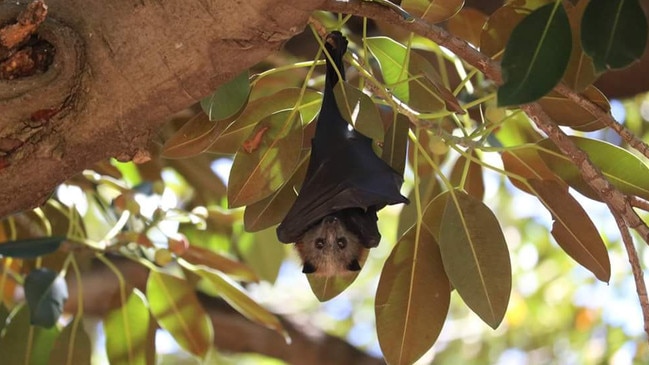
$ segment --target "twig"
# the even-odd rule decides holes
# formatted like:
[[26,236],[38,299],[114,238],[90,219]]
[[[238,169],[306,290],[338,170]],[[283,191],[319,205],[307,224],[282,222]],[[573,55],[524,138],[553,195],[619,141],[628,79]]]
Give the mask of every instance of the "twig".
[[649,212],[649,201],[643,199],[636,196],[633,196],[629,197],[629,202],[633,207],[641,209],[645,211]]
[[614,214],[615,219],[621,234],[622,240],[624,244],[632,270],[636,286],[636,290],[640,303],[643,315],[645,332],[649,335],[649,299],[647,294],[647,290],[637,252],[634,246],[633,241],[627,226],[622,218],[616,214]]

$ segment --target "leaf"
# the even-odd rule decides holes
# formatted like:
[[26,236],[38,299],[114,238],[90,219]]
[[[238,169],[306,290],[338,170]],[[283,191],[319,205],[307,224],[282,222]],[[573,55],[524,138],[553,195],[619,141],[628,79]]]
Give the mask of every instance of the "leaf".
[[524,144],[537,142],[543,138],[532,126],[530,120],[525,113],[518,111],[506,117],[502,122],[502,126],[496,130],[493,135],[495,138],[490,138],[490,140],[493,144],[505,147],[510,147]]
[[399,174],[403,175],[405,169],[408,143],[409,120],[404,114],[396,114],[395,119],[388,129],[385,135],[382,154],[381,158]]
[[[407,205],[404,205],[399,216],[397,235],[399,237],[403,236],[412,225],[419,219],[417,215],[417,207],[415,201],[415,191],[413,188],[407,197],[411,203]],[[433,175],[428,175],[424,176],[421,176],[419,183],[419,195],[421,206],[425,207],[436,197],[442,193],[440,181]],[[439,218],[441,219],[441,213]]]
[[[531,179],[560,181],[556,175],[549,168],[545,163],[539,154],[538,150],[532,145],[504,151],[501,155],[504,168],[507,172],[517,175],[527,180]],[[536,195],[525,183],[513,177],[509,176],[510,182],[519,189],[529,194]]]
[[146,294],[151,312],[160,326],[171,334],[181,348],[204,359],[213,342],[213,334],[212,325],[206,313],[197,298],[193,287],[185,280],[156,271],[151,271],[147,283]]
[[567,8],[567,13],[571,27],[572,39],[572,48],[570,57],[566,71],[563,77],[563,81],[572,89],[578,92],[582,91],[596,80],[597,76],[594,66],[592,58],[584,53],[581,43],[581,24],[584,11],[589,1],[587,0],[581,0],[573,7]]
[[505,106],[529,103],[541,97],[547,93],[560,81],[569,60],[571,49],[571,36],[569,23],[566,12],[560,2],[539,7],[517,25],[510,37],[501,64],[504,84],[498,88],[498,106]]
[[400,6],[412,16],[418,17],[430,23],[438,23],[450,18],[460,10],[464,4],[464,0],[403,0]]
[[201,106],[203,110],[212,121],[225,119],[231,117],[244,107],[248,99],[250,92],[249,71],[246,70],[231,80],[218,87],[211,95],[201,100]]
[[250,135],[257,125],[260,122],[271,115],[282,111],[291,110],[296,107],[302,117],[303,122],[307,122],[311,120],[318,111],[321,103],[322,95],[316,91],[310,90],[305,90],[300,100],[302,90],[298,88],[287,88],[269,96],[259,98],[250,102],[240,115],[221,132],[208,151],[214,153],[232,154],[236,153],[245,139]]
[[111,365],[136,365],[140,364],[153,365],[147,361],[147,350],[150,344],[149,337],[155,336],[155,332],[150,332],[150,315],[146,301],[143,294],[136,289],[131,292],[126,301],[119,307],[107,313],[103,320],[104,331],[106,338],[106,351]]
[[504,49],[514,28],[531,12],[529,9],[521,8],[509,5],[506,5],[499,8],[491,14],[483,27],[480,39],[480,51],[487,56],[498,59],[497,55]]
[[220,271],[239,280],[250,282],[257,282],[260,280],[251,268],[244,264],[227,257],[219,254],[211,250],[193,245],[190,245],[179,257],[195,265],[200,265]]
[[337,106],[340,111],[343,118],[354,127],[357,131],[376,142],[382,142],[384,139],[384,130],[381,118],[371,98],[361,91],[344,81],[338,82],[334,88],[334,94]]
[[24,259],[34,258],[54,252],[59,248],[61,243],[66,240],[66,237],[57,236],[53,237],[45,237],[24,239],[0,243],[0,255],[7,257],[23,258]]
[[[649,170],[643,161],[628,151],[606,142],[582,137],[571,136],[568,138],[587,154],[594,165],[599,168],[604,176],[609,182],[623,193],[629,195],[635,195],[644,199],[649,199]],[[542,148],[538,153],[550,169],[564,181],[582,194],[592,199],[601,201],[598,194],[594,192],[582,178],[578,169],[569,158],[563,155],[559,150],[548,138],[537,143]]]
[[399,241],[386,261],[380,276],[375,302],[376,325],[379,342],[384,356],[389,364],[412,364],[426,352],[435,342],[441,330],[447,315],[450,299],[450,288],[436,241],[428,230],[413,226]]
[[464,7],[454,16],[449,19],[447,23],[447,27],[449,32],[461,38],[477,47],[480,45],[481,32],[488,18],[486,15],[479,10],[471,7]]
[[506,243],[498,221],[489,208],[480,201],[457,190],[454,198],[449,196],[441,223],[439,237],[439,244],[444,267],[452,285],[465,302],[482,320],[493,328],[497,327],[503,319],[508,303],[511,290],[511,265]]
[[[474,197],[481,200],[484,196],[484,183],[482,171],[482,165],[472,160],[469,161],[464,155],[460,155],[453,166],[449,179],[453,186],[460,186],[468,193]],[[480,159],[475,149],[469,152],[473,158]],[[464,180],[462,187],[461,185]]]
[[561,248],[581,265],[590,271],[600,280],[608,283],[611,273],[609,257],[604,243],[595,226],[579,203],[569,193],[567,188],[554,181],[530,179],[529,182],[537,196],[550,212],[553,218],[552,234]]
[[253,268],[260,278],[270,283],[274,283],[278,276],[280,268],[286,256],[285,245],[280,243],[277,238],[275,228],[269,228],[264,230],[257,232],[252,235],[248,235],[251,239],[240,239],[237,243],[238,251],[249,266]]
[[460,114],[465,113],[456,97],[443,83],[440,76],[436,70],[425,57],[416,52],[410,52],[409,57],[409,75],[415,79],[409,82],[410,94],[409,106],[419,111],[433,113],[445,110]]
[[386,86],[390,89],[392,94],[404,103],[408,103],[410,98],[408,83],[404,81],[408,80],[408,73],[406,60],[408,56],[406,48],[397,42],[387,37],[370,37],[365,39],[370,51],[378,61]]
[[240,286],[226,276],[216,271],[210,270],[192,265],[180,259],[179,263],[184,267],[208,281],[216,290],[223,299],[238,312],[250,320],[282,334],[288,343],[290,340],[288,334],[277,317],[248,296]]
[[50,365],[86,365],[91,363],[92,346],[89,336],[85,331],[82,324],[81,319],[75,318],[64,328],[56,340],[50,353],[49,362]]
[[49,328],[55,325],[63,310],[64,304],[68,297],[67,285],[64,279],[55,272],[46,268],[40,268],[32,270],[26,277],[24,284],[25,297],[30,310],[31,325]]
[[244,214],[244,226],[246,231],[250,232],[254,232],[262,230],[280,223],[289,211],[297,196],[295,191],[295,187],[300,185],[304,179],[308,165],[305,152],[300,159],[302,162],[289,179],[281,188],[266,198],[255,203],[246,206]]
[[185,158],[197,155],[207,150],[214,142],[223,128],[232,121],[228,120],[211,121],[206,113],[200,112],[191,118],[176,132],[164,143],[162,150],[162,156],[165,158]]
[[590,0],[584,12],[581,25],[581,42],[585,53],[592,57],[596,71],[600,73],[608,69],[623,68],[638,60],[644,52],[647,40],[648,27],[646,18],[642,8],[637,0],[621,0],[617,1],[603,0]]
[[240,149],[235,157],[230,174],[228,189],[228,200],[229,208],[234,208],[254,203],[268,196],[281,187],[288,179],[297,166],[299,161],[303,130],[298,112],[284,111],[272,115],[264,120],[259,127],[270,129],[266,132],[259,148],[250,154]]
[[[552,90],[548,95],[541,98],[538,102],[546,113],[551,117],[554,122],[560,125],[567,126],[580,131],[593,131],[605,128],[606,126],[602,119],[584,109],[576,103],[564,96]],[[588,99],[608,114],[610,111],[610,105],[606,97],[594,86],[590,85],[585,89],[581,95]]]
[[36,365],[47,364],[47,358],[55,340],[59,334],[59,330],[55,327],[48,329],[37,327],[31,327],[30,322],[29,308],[25,305],[22,305],[15,308],[8,319],[9,321],[0,340],[0,356],[3,364],[27,364]]
[[345,275],[326,276],[306,275],[310,286],[313,293],[320,302],[325,302],[337,296],[350,286],[358,276],[359,272],[353,272]]

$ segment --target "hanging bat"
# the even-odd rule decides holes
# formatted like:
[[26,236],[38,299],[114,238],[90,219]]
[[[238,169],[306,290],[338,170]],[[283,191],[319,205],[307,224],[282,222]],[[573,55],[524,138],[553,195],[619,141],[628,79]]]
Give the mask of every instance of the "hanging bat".
[[341,115],[334,96],[334,88],[340,78],[345,81],[343,58],[347,48],[347,40],[340,32],[334,31],[326,39],[325,48],[328,53],[324,97],[318,118],[305,180],[293,205],[277,229],[278,240],[285,243],[294,243],[303,261],[303,273],[327,276],[348,273],[361,270],[360,264],[369,249],[377,246],[381,238],[377,225],[377,211],[390,204],[408,203],[408,199],[400,194],[400,188],[403,182],[403,177],[376,155],[372,148],[372,140],[355,130]]

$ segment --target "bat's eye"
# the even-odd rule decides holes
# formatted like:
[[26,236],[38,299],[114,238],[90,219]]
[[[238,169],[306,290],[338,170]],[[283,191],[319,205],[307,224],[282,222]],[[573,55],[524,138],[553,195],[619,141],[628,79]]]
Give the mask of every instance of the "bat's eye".
[[320,238],[317,238],[315,241],[315,247],[318,249],[322,249],[324,247],[325,243],[324,244],[324,239]]
[[338,247],[341,249],[345,248],[347,244],[347,239],[344,237],[342,237],[338,239],[337,242]]

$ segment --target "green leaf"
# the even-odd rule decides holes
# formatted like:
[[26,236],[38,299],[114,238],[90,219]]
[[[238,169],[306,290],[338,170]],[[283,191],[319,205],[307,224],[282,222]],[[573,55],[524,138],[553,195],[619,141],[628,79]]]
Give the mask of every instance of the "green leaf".
[[437,242],[428,230],[413,226],[397,243],[384,265],[379,281],[375,302],[376,325],[379,342],[384,356],[389,364],[412,364],[426,352],[435,342],[441,330],[447,315],[450,299],[450,290],[449,281],[445,273]]
[[285,183],[296,168],[299,161],[303,130],[300,120],[299,113],[290,111],[283,111],[266,118],[258,127],[257,131],[249,140],[252,147],[247,150],[242,148],[236,154],[230,174],[228,189],[228,198],[229,208],[234,208],[254,203],[268,196],[278,189]]
[[640,58],[644,52],[646,44],[648,30],[647,21],[642,8],[637,0],[620,0],[616,1],[606,0],[591,0],[587,6],[583,15],[581,26],[581,40],[584,51],[593,58],[596,71],[600,73],[608,69],[624,68]]
[[517,111],[502,121],[502,126],[496,130],[494,134],[495,140],[492,140],[494,144],[509,147],[523,144],[536,142],[542,139],[542,136],[532,127],[530,119],[522,111]]
[[148,340],[150,336],[155,336],[155,332],[150,331],[150,315],[146,301],[143,294],[137,288],[131,292],[126,301],[119,307],[107,313],[103,320],[104,331],[106,338],[106,351],[111,365],[153,365],[147,361],[147,352],[148,348],[152,342]]
[[361,91],[346,82],[338,82],[334,88],[334,94],[337,106],[341,113],[342,117],[356,129],[360,133],[370,138],[375,142],[382,142],[384,138],[384,133],[383,124],[380,116],[372,99]]
[[595,226],[579,203],[569,193],[567,188],[554,181],[530,179],[529,182],[537,196],[550,212],[553,218],[552,234],[561,248],[580,264],[591,272],[600,280],[608,283],[611,273],[609,257],[604,243]]
[[[592,131],[602,129],[606,127],[603,118],[592,114],[573,101],[555,91],[551,91],[550,93],[539,100],[538,102],[543,108],[543,109],[554,122],[560,125],[570,127],[576,130],[585,131]],[[590,85],[585,88],[581,95],[588,99],[595,104],[601,109],[607,113],[610,111],[610,105],[606,97],[594,86]]]
[[57,250],[62,242],[66,240],[66,237],[57,236],[55,237],[47,237],[24,239],[0,243],[0,255],[8,257],[22,258],[25,259],[33,258],[51,253]]
[[393,122],[388,129],[385,135],[382,154],[381,158],[390,166],[401,175],[404,173],[406,162],[408,141],[409,121],[405,115],[398,113]]
[[[441,184],[435,175],[430,174],[428,175],[421,176],[419,183],[419,195],[421,206],[425,207],[436,197],[442,193]],[[408,198],[411,203],[403,206],[399,218],[397,232],[397,236],[399,237],[403,236],[418,219],[417,206],[415,202],[415,191],[414,189],[409,192]],[[438,218],[441,220],[441,213]]]
[[166,158],[185,158],[197,155],[205,151],[214,143],[222,129],[232,121],[228,120],[211,121],[205,113],[201,112],[190,119],[164,143],[162,150],[162,156]]
[[202,265],[212,269],[218,270],[239,280],[250,282],[257,282],[260,280],[251,268],[244,264],[222,255],[214,251],[194,245],[190,245],[180,256],[185,260],[195,265]]
[[67,285],[64,279],[55,272],[46,268],[40,268],[31,270],[25,279],[24,286],[25,295],[27,303],[30,309],[31,320],[31,324],[38,326],[49,328],[55,325],[63,310],[64,304],[68,297]]
[[283,186],[268,197],[255,203],[246,206],[244,214],[244,226],[246,231],[251,232],[256,232],[278,224],[279,224],[289,211],[297,196],[295,187],[299,187],[302,183],[304,179],[308,165],[308,151],[303,151],[300,158],[302,162]]
[[425,20],[430,23],[438,23],[450,18],[460,10],[464,4],[464,0],[403,0],[401,3],[401,7],[412,15]]
[[366,39],[366,43],[372,53],[379,63],[383,77],[387,87],[391,89],[392,94],[404,103],[408,103],[410,98],[408,83],[404,81],[408,79],[407,61],[408,57],[407,49],[404,46],[393,40],[387,37],[371,37]]
[[208,151],[214,153],[233,154],[237,152],[243,142],[252,132],[259,122],[271,115],[279,112],[296,108],[302,117],[303,123],[310,121],[314,118],[318,111],[321,104],[322,94],[312,90],[305,90],[300,100],[302,90],[298,88],[287,88],[269,96],[261,97],[250,102],[240,115],[221,132]]
[[507,172],[517,175],[525,180],[524,182],[509,175],[509,179],[512,184],[519,189],[529,194],[536,195],[528,186],[525,182],[529,179],[546,180],[553,180],[558,182],[562,182],[548,167],[540,156],[537,148],[533,145],[527,145],[521,147],[504,151],[501,155],[504,168]]
[[440,226],[439,243],[445,270],[453,286],[464,301],[482,320],[493,328],[497,327],[503,319],[508,303],[511,290],[511,267],[508,249],[500,225],[491,210],[481,201],[457,190],[454,197],[449,196]]
[[[482,169],[482,165],[472,160],[468,160],[464,155],[460,155],[453,166],[449,179],[453,186],[462,187],[467,193],[481,200],[484,196],[484,183]],[[475,149],[469,152],[473,158],[480,159]]]
[[9,322],[4,330],[4,334],[0,339],[0,358],[3,364],[19,364],[42,365],[47,364],[49,353],[53,345],[56,338],[59,334],[59,330],[55,327],[48,329],[31,326],[28,306],[22,305],[14,309],[9,318]]
[[151,271],[147,283],[146,294],[151,312],[161,327],[170,333],[179,345],[187,351],[204,359],[213,342],[213,332],[212,325],[206,313],[197,298],[193,287],[185,280],[156,271]]
[[568,7],[567,12],[571,28],[572,38],[572,48],[569,61],[563,80],[569,87],[578,92],[582,91],[597,79],[597,75],[592,58],[584,52],[581,43],[581,23],[585,9],[589,2],[588,0],[581,0],[573,7]]
[[255,270],[259,277],[273,284],[278,276],[280,268],[287,253],[285,245],[278,241],[275,228],[268,228],[247,236],[250,239],[240,239],[237,243],[238,250],[246,263]]
[[180,259],[179,263],[184,267],[194,273],[207,280],[224,300],[238,312],[250,320],[275,331],[284,336],[285,339],[290,342],[288,334],[277,317],[248,296],[240,286],[226,276],[216,271],[192,265]]
[[344,275],[326,276],[306,275],[310,286],[313,293],[320,302],[325,302],[337,296],[350,286],[358,276],[359,272],[354,272]]
[[201,100],[201,106],[203,110],[212,121],[225,119],[233,116],[245,105],[248,99],[250,92],[249,71],[245,70],[227,83],[223,84],[216,89],[213,94]]
[[529,103],[536,100],[546,94],[561,80],[569,59],[571,50],[571,35],[569,23],[566,12],[560,2],[539,7],[517,25],[510,37],[501,63],[504,84],[498,88],[498,106],[505,106]]
[[[607,142],[581,137],[572,136],[568,138],[587,154],[594,165],[599,168],[604,176],[609,182],[623,193],[629,195],[635,195],[644,199],[649,199],[649,169],[643,161],[628,151]],[[539,152],[540,156],[551,170],[569,185],[584,195],[592,199],[601,201],[598,194],[591,189],[581,176],[578,169],[569,158],[563,155],[550,139],[545,139],[537,143],[542,148]]]
[[75,318],[64,328],[56,340],[50,353],[49,361],[49,365],[89,365],[91,362],[92,347],[90,339],[83,327],[82,321]]

